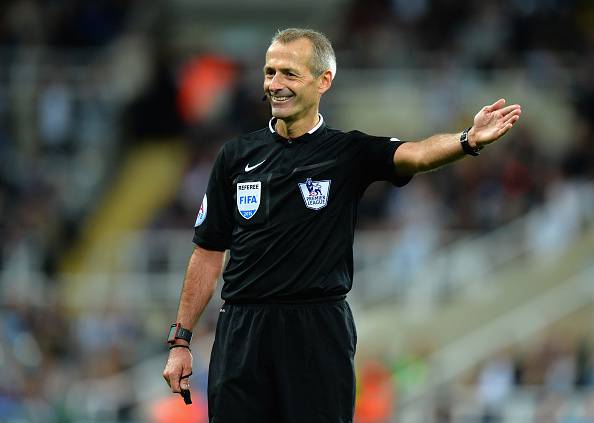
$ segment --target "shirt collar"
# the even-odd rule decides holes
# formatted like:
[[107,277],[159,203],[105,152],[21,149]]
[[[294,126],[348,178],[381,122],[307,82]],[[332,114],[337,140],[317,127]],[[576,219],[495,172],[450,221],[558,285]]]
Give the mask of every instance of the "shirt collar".
[[[318,114],[319,120],[317,124],[311,129],[306,133],[309,134],[313,134],[320,128],[321,128],[324,123],[324,121],[323,117],[319,112]],[[269,129],[271,133],[276,134],[276,132],[274,128],[276,122],[276,118],[272,117],[269,122]]]

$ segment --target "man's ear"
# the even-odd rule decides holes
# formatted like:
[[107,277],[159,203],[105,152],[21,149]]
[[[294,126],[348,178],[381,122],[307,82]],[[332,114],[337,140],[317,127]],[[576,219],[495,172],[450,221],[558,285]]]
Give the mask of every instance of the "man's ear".
[[319,78],[318,91],[320,94],[324,94],[325,92],[329,90],[332,84],[332,80],[333,78],[332,73],[330,70],[326,70]]

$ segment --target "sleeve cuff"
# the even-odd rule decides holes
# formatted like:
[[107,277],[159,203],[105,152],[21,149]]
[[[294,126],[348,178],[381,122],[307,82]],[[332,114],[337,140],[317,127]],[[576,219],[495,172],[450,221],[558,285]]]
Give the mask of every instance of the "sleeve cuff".
[[398,187],[402,187],[408,184],[412,179],[414,175],[398,175],[396,167],[394,163],[394,155],[396,151],[401,145],[406,142],[400,141],[395,141],[392,150],[392,154],[390,159],[393,170],[394,168],[393,175],[390,179],[390,182],[394,185]]
[[193,237],[193,243],[198,246],[207,250],[223,252],[230,248],[226,244],[222,243],[208,241],[196,234]]

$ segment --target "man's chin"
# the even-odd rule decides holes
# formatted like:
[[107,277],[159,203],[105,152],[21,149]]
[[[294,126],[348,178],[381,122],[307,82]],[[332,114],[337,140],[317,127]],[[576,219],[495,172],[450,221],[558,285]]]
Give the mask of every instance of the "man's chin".
[[275,118],[283,120],[290,118],[292,115],[291,111],[280,108],[272,107],[271,110],[271,115]]

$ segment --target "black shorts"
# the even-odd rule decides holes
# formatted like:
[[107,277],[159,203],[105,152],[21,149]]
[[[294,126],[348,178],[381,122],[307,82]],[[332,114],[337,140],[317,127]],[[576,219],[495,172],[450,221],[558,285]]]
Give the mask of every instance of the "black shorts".
[[300,304],[226,304],[221,308],[210,362],[208,390],[209,423],[349,423],[353,421],[355,393],[354,359],[356,344],[356,332],[350,307],[345,300]]

